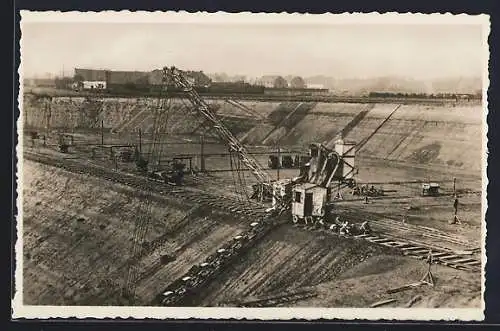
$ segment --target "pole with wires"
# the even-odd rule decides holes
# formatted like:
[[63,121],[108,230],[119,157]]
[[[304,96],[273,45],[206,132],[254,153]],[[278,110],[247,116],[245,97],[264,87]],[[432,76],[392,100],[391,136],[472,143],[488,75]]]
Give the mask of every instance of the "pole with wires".
[[280,170],[282,162],[281,161],[280,147],[278,143],[277,150],[277,179],[279,182],[280,178]]

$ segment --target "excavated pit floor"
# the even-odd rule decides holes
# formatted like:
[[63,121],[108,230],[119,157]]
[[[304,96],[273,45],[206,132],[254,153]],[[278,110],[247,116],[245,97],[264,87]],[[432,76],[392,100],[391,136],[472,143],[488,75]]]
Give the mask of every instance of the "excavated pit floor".
[[[125,186],[25,161],[24,166],[23,205],[23,280],[25,304],[71,305],[98,305],[129,304],[119,296],[124,283],[136,221],[150,216],[152,222],[144,239],[148,243],[165,237],[164,245],[139,260],[135,304],[145,305],[171,282],[182,275],[194,264],[200,263],[226,241],[241,232],[251,221],[203,208],[192,201],[181,201],[167,197],[154,199]],[[365,307],[380,299],[395,298],[396,302],[389,305],[403,307],[418,296],[413,306],[426,307],[479,307],[481,298],[480,274],[433,266],[436,287],[420,287],[391,295],[384,293],[387,289],[418,281],[425,269],[423,262],[401,256],[398,252],[367,243],[308,231],[285,224],[267,236],[204,290],[197,300],[199,305],[217,306],[232,305],[290,291],[314,291],[316,296],[288,304],[298,306]],[[399,221],[405,215],[409,224],[435,228],[480,246],[481,220],[481,200],[480,105],[429,106],[410,105],[402,107],[358,154],[359,181],[381,183],[374,185],[388,192],[386,197],[371,199],[367,206],[343,189],[344,198],[338,208],[359,211],[353,217],[361,221],[366,211]],[[265,102],[247,103],[276,122],[253,120],[250,128],[234,119],[229,123],[245,143],[273,148],[276,141],[303,148],[312,141],[331,143],[342,130],[349,126],[347,138],[358,142],[369,136],[396,105],[336,104],[319,104],[301,114],[285,117],[300,105]],[[123,129],[121,134],[107,134],[106,144],[137,143],[136,123],[129,120],[142,109],[121,100],[111,100],[104,116],[107,126]],[[223,196],[243,192],[231,172],[221,172],[191,183],[199,189]],[[415,180],[440,181],[444,195],[436,198],[420,198],[421,184],[388,183]],[[168,140],[182,142],[191,141],[193,145],[164,146],[163,155],[200,152],[198,132],[187,139]],[[75,135],[79,142],[101,143],[96,121],[77,120],[77,126],[90,126],[94,131]],[[452,181],[455,176],[460,194],[459,214],[464,223],[459,226],[447,224],[453,214]],[[188,135],[199,123],[180,116],[172,131]],[[54,118],[62,125],[68,121],[64,116],[68,100],[58,100],[54,106]],[[214,169],[231,169],[228,157],[211,156],[207,165]],[[45,126],[41,114],[36,113],[37,104],[27,103],[28,116],[35,125]],[[227,153],[227,148],[222,145],[205,145],[205,153]],[[281,170],[280,178],[296,176],[298,170]],[[72,100],[74,114],[81,114],[81,100]],[[249,192],[254,179],[248,172],[243,179]],[[419,240],[437,240],[426,238],[413,238],[413,233],[393,231],[398,235]],[[73,155],[88,160],[88,151],[83,147]],[[163,255],[175,256],[175,260],[165,264],[159,263]],[[234,109],[225,105],[221,114],[236,114]],[[152,120],[150,115],[142,124],[144,131]],[[257,156],[262,164],[267,164],[267,155]],[[353,119],[361,112],[367,112],[354,123]],[[99,161],[114,166],[105,156]],[[278,173],[271,171],[271,177],[276,178]]]
[[[212,212],[189,201],[180,201],[167,197],[161,199],[135,192],[131,188],[85,175],[75,174],[29,161],[24,161],[23,273],[24,304],[69,305],[105,305],[130,304],[120,296],[130,255],[135,223],[138,218],[150,216],[151,224],[144,241],[151,242],[163,236],[167,238],[163,246],[140,259],[137,265],[139,273],[134,304],[145,305],[168,284],[184,274],[192,265],[200,263],[226,241],[244,230],[250,221]],[[314,291],[314,297],[288,304],[293,306],[360,307],[388,297],[384,292],[389,288],[417,281],[426,268],[424,263],[401,256],[399,252],[366,242],[297,228],[287,224],[276,229],[266,237],[206,288],[196,300],[197,305],[214,306],[237,305],[243,302],[300,290]],[[429,307],[477,307],[480,301],[480,275],[436,266],[434,270],[438,284],[433,290],[423,287],[389,296],[398,299],[393,305],[402,307],[417,294],[424,298],[414,305]],[[163,255],[175,256],[175,260],[165,264],[159,262]]]
[[[163,236],[167,238],[164,244],[141,259],[138,265],[139,275],[136,290],[138,304],[146,304],[168,284],[185,273],[193,265],[199,263],[228,238],[237,235],[249,222],[230,215],[218,214],[206,208],[202,208],[190,201],[177,201],[169,198],[155,199],[147,195],[141,195],[128,187],[84,175],[75,174],[25,160],[24,165],[23,202],[23,279],[25,304],[40,304],[61,305],[84,304],[94,305],[125,304],[120,298],[119,293],[124,284],[133,241],[135,224],[138,219],[149,217],[150,225],[143,240],[148,243]],[[175,260],[163,265],[160,261],[162,255],[174,256]]]

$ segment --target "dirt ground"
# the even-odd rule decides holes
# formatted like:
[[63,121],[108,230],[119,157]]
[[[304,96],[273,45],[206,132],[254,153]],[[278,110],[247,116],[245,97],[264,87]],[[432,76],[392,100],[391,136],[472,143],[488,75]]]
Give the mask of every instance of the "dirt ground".
[[[23,270],[24,302],[30,304],[70,305],[75,304],[122,304],[118,295],[123,285],[131,252],[135,223],[138,218],[145,217],[151,221],[144,239],[148,243],[166,236],[166,242],[139,260],[140,280],[137,285],[136,304],[146,304],[171,281],[185,273],[192,265],[198,263],[209,254],[213,253],[224,239],[239,234],[247,222],[233,216],[216,214],[189,201],[177,201],[169,198],[144,195],[140,196],[127,187],[26,161],[24,167],[23,208],[24,216],[23,222],[24,260]],[[167,254],[175,257],[175,261],[164,265],[159,263],[161,256]]]
[[[138,269],[135,304],[145,305],[169,284],[245,228],[249,220],[205,208],[192,201],[181,201],[170,197],[136,193],[129,187],[24,161],[23,209],[24,299],[26,304],[75,305],[98,305],[129,304],[120,295],[128,268],[136,222],[149,220],[149,227],[145,234],[145,243],[162,242],[160,246],[145,253],[134,264]],[[425,107],[403,106],[404,112],[396,112],[394,118],[362,148],[356,160],[359,170],[356,179],[385,191],[384,197],[372,198],[367,205],[347,189],[342,190],[343,200],[334,201],[336,212],[353,221],[373,220],[373,229],[398,237],[457,250],[480,247],[481,227],[480,127],[476,107]],[[481,299],[480,275],[438,266],[432,268],[437,282],[434,288],[424,286],[389,295],[387,289],[418,281],[425,271],[424,262],[401,256],[400,252],[360,240],[341,238],[321,232],[311,232],[286,224],[274,230],[204,290],[197,303],[206,306],[227,306],[293,291],[308,290],[316,295],[288,304],[293,306],[366,307],[377,301],[392,298],[398,300],[388,306],[404,307],[410,305],[420,307],[479,307]],[[221,114],[235,116],[228,121],[240,139],[261,146],[269,135],[282,137],[290,149],[307,147],[307,142],[314,140],[330,142],[346,127],[347,138],[359,142],[370,134],[396,105],[318,104],[294,121],[283,122],[288,111],[298,105],[258,102],[245,104],[272,118],[276,117],[275,122],[254,122],[240,126],[235,118],[244,116],[227,105],[221,106]],[[238,179],[230,172],[212,172],[202,176],[187,175],[187,183],[197,189],[224,196],[239,196],[244,204],[255,180],[247,171]],[[106,108],[108,125],[131,129],[117,134],[105,133],[105,144],[138,144],[138,136],[132,127],[141,115],[139,101],[110,100]],[[129,171],[134,165],[115,164],[103,149],[94,160],[89,160],[90,148],[84,144],[99,144],[102,138],[93,120],[93,132],[72,130],[80,146],[64,156]],[[169,137],[161,152],[165,158],[179,154],[199,154],[201,147],[198,133]],[[438,197],[421,197],[421,183],[410,183],[419,180],[440,182],[442,195]],[[228,156],[212,155],[206,162],[208,170],[232,169]],[[458,191],[460,225],[448,224],[453,215],[453,177]],[[227,153],[227,146],[207,143],[204,147],[204,153]],[[281,169],[280,178],[297,177],[298,169]],[[78,100],[62,100],[58,105],[62,110],[69,102],[75,110],[82,107]],[[272,152],[275,145],[249,147],[251,151]],[[174,129],[185,134],[196,127],[196,122]],[[149,148],[147,134],[142,137],[146,156]],[[33,122],[43,122],[43,116],[34,114],[30,117]],[[268,155],[256,157],[266,167]],[[162,262],[162,256],[174,256],[174,261]],[[200,168],[199,158],[194,157],[193,166]],[[356,122],[352,121],[361,112],[367,112]],[[277,178],[277,171],[268,171],[271,178]],[[122,111],[128,112],[125,120],[119,116]],[[451,235],[455,241],[439,239]],[[52,144],[50,153],[58,154]],[[89,122],[73,118],[79,124]],[[25,137],[25,147],[32,143]],[[142,125],[148,125],[146,116]]]
[[387,290],[420,281],[427,271],[427,266],[424,262],[401,256],[398,251],[367,243],[361,240],[345,238],[302,230],[287,225],[276,230],[249,252],[223,276],[206,289],[198,304],[209,306],[223,306],[240,305],[260,299],[277,297],[284,294],[303,291],[315,293],[314,297],[298,300],[286,306],[317,307],[366,307],[376,302],[387,299],[396,299],[397,301],[387,306],[406,307],[409,301],[417,295],[421,297],[414,305],[420,307],[478,307],[481,301],[480,278],[474,273],[458,271],[445,267],[435,266],[431,268],[435,281],[435,287],[423,286],[388,295]]

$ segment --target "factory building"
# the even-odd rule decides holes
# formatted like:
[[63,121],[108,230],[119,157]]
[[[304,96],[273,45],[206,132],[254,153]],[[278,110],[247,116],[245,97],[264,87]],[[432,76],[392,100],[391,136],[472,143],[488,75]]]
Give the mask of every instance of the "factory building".
[[[75,80],[78,82],[83,82],[83,88],[90,88],[98,86],[105,88],[112,86],[133,84],[138,86],[157,85],[161,85],[163,82],[163,74],[162,70],[154,70],[150,72],[134,71],[117,71],[94,69],[89,69],[75,68]],[[211,79],[201,71],[185,71],[185,75],[192,84],[196,86],[208,87],[211,83]]]

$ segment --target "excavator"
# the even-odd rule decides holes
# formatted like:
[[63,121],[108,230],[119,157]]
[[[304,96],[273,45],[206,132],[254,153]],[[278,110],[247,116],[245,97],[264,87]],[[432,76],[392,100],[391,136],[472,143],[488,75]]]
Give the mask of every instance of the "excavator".
[[337,143],[333,151],[320,144],[310,144],[310,161],[303,166],[298,177],[285,179],[280,181],[274,180],[263,169],[257,161],[248,153],[244,145],[236,139],[233,135],[215,115],[208,104],[201,98],[179,69],[172,67],[164,67],[163,72],[165,85],[173,85],[180,89],[191,104],[193,113],[202,117],[228,146],[231,152],[235,153],[239,159],[251,172],[257,180],[261,188],[265,188],[272,197],[272,207],[267,210],[267,215],[251,223],[248,229],[232,239],[198,265],[193,266],[185,275],[169,285],[152,300],[151,305],[170,306],[189,305],[191,298],[196,298],[196,293],[218,274],[218,272],[255,243],[257,239],[262,237],[283,220],[287,221],[289,213],[295,222],[315,222],[324,226],[327,230],[333,227],[337,228],[341,235],[350,235],[354,234],[353,228],[346,223],[328,225],[328,212],[326,207],[331,195],[330,183],[335,180],[348,186],[354,175],[354,146],[341,140]]
[[[268,211],[280,214],[291,209],[295,219],[324,215],[325,205],[330,195],[329,187],[333,180],[346,183],[353,178],[354,170],[354,150],[353,145],[340,141],[335,145],[335,150],[331,150],[318,143],[310,145],[310,161],[302,168],[299,177],[278,181],[272,180],[270,176],[237,138],[228,130],[209,105],[204,101],[181,71],[175,67],[163,67],[163,78],[165,86],[173,85],[181,90],[192,106],[191,111],[197,116],[201,116],[210,127],[217,133],[219,137],[250,171],[258,182],[254,187],[254,195],[272,197],[272,206]],[[299,192],[304,192],[304,200],[292,199],[292,192],[297,198]],[[312,193],[317,191],[318,198]],[[349,153],[343,153],[349,149]]]

